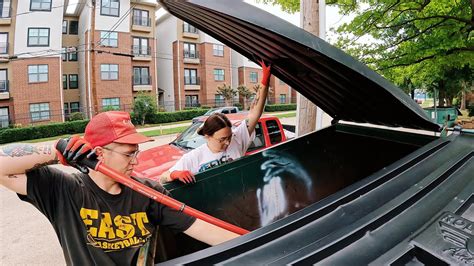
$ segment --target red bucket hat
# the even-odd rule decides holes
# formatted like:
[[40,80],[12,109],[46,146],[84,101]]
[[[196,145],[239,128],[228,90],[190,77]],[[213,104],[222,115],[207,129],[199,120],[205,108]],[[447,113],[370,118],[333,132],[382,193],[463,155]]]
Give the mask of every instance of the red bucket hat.
[[135,127],[132,123],[129,113],[120,111],[107,111],[109,112],[104,112],[97,115],[92,118],[86,127],[85,132],[84,139],[90,143],[93,148],[100,146],[104,146],[114,142],[115,143],[130,144],[138,144],[154,140],[141,134],[136,131]]

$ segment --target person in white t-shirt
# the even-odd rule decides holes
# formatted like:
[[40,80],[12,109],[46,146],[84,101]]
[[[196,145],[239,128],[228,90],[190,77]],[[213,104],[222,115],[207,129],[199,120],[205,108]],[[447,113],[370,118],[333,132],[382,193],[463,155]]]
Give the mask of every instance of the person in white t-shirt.
[[186,154],[168,171],[162,174],[160,178],[162,183],[178,180],[185,183],[195,182],[194,174],[199,173],[225,163],[230,162],[244,156],[249,146],[255,137],[255,128],[262,114],[268,93],[268,89],[270,77],[270,66],[266,66],[262,60],[260,63],[263,71],[263,76],[261,81],[263,89],[259,90],[251,107],[247,118],[243,121],[234,129],[232,129],[232,124],[226,116],[220,113],[213,114],[205,121],[203,126],[199,129],[198,133],[206,138],[207,142]]

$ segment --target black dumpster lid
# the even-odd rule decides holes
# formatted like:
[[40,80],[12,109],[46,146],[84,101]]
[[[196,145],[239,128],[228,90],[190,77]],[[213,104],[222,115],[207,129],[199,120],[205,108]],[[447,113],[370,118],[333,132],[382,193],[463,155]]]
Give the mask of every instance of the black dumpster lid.
[[363,123],[370,123],[395,127],[404,127],[439,131],[439,126],[431,121],[422,109],[400,89],[377,73],[344,52],[321,39],[273,15],[248,4],[233,0],[192,0],[188,1],[160,1],[163,6],[173,15],[191,24],[255,62],[258,57],[272,63],[272,73],[306,97],[335,119]]

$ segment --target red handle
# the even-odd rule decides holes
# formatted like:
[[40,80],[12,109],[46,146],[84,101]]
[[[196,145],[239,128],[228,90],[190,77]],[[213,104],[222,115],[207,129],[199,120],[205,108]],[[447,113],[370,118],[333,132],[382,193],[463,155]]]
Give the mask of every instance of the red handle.
[[212,224],[235,233],[241,235],[248,233],[249,231],[216,218],[197,210],[187,206],[183,203],[178,201],[155,190],[116,171],[106,166],[99,162],[95,168],[95,170],[100,172],[120,183],[145,196],[165,205],[169,207],[183,212],[191,216],[195,217]]

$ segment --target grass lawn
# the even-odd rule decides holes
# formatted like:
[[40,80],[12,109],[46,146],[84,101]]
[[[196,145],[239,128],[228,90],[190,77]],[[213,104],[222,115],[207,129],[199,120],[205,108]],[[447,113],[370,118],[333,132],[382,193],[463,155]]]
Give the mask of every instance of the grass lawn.
[[183,132],[184,130],[188,128],[188,126],[184,126],[182,127],[170,128],[159,130],[161,129],[148,131],[140,132],[143,134],[149,137],[151,137],[163,135],[175,134]]
[[296,117],[296,112],[292,112],[292,113],[281,114],[275,115],[274,116],[279,118],[279,119],[283,118],[287,118]]

